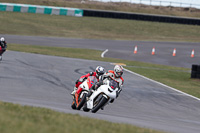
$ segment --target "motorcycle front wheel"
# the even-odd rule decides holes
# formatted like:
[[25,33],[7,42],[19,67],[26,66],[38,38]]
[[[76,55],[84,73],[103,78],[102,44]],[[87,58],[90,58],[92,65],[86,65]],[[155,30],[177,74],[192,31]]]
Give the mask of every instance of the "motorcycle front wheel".
[[93,113],[95,113],[108,102],[108,99],[101,95],[100,94],[101,98],[99,101],[94,101],[98,103],[94,104],[94,106],[92,110],[90,111]]
[[71,107],[72,109],[76,109],[76,106],[74,101],[73,100]]
[[86,100],[86,95],[88,94],[84,93],[82,97],[82,98],[79,99],[79,103],[77,107],[77,110],[80,110],[83,106]]

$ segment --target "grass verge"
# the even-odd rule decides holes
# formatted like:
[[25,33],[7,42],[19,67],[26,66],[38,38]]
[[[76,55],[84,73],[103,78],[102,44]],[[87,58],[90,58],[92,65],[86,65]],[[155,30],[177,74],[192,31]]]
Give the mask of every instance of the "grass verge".
[[129,20],[113,19],[103,18],[81,17],[72,17],[52,15],[35,14],[27,13],[5,12],[0,12],[0,19],[5,21],[1,21],[0,34],[14,34],[21,35],[44,36],[50,36],[78,38],[101,39],[124,40],[160,41],[183,41],[196,42],[200,42],[200,26],[190,25],[173,24],[165,23],[152,22]]
[[0,132],[3,133],[162,133],[159,131],[157,131],[149,129],[139,128],[131,125],[125,124],[119,124],[113,123],[106,121],[89,118],[85,117],[81,117],[80,115],[75,115],[57,112],[49,109],[32,107],[27,106],[23,106],[15,104],[0,102]]
[[181,91],[185,92],[194,96],[200,98],[200,80],[192,79],[190,77],[190,72],[189,74],[190,69],[178,67],[176,67],[161,65],[146,63],[139,62],[135,61],[130,61],[118,59],[110,58],[101,58],[100,54],[101,55],[102,51],[82,49],[68,48],[51,47],[41,46],[21,45],[17,44],[9,44],[9,50],[19,51],[35,53],[40,54],[51,55],[67,57],[76,58],[86,59],[103,61],[112,62],[123,63],[127,65],[129,67],[124,67],[132,71],[145,76],[152,79],[160,82],[177,89]]

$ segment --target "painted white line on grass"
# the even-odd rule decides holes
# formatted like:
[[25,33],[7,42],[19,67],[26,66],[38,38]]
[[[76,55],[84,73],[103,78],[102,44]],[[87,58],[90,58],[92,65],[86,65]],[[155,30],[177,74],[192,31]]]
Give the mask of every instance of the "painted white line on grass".
[[101,55],[102,58],[104,58],[104,54],[109,51],[108,50],[107,48]]
[[124,70],[130,73],[138,76],[150,81],[158,84],[168,88],[175,91],[185,95],[193,98],[199,101],[200,101],[200,99],[189,94],[185,93],[181,91],[171,87],[159,82],[146,77],[131,71],[124,68]]

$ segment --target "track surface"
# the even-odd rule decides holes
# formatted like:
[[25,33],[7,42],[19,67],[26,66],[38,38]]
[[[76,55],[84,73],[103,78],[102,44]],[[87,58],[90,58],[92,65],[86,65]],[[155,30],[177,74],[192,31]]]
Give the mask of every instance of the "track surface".
[[[68,113],[80,114],[80,115],[112,121],[112,122],[127,123],[144,127],[178,133],[200,133],[200,101],[177,92],[170,89],[130,73],[126,72],[124,73],[125,83],[124,88],[119,98],[114,103],[107,106],[102,110],[95,114],[72,110],[70,106],[72,100],[70,94],[74,85],[74,81],[82,75],[92,70],[94,70],[97,65],[101,65],[107,69],[113,69],[113,66],[106,62],[101,62],[77,59],[59,57],[40,55],[8,51],[3,55],[3,60],[0,64],[0,85],[1,83],[0,92],[0,100],[26,105],[30,105],[49,108]],[[6,38],[9,38],[8,43],[30,44],[67,47],[91,48],[104,50],[112,46],[106,44],[117,44],[125,41],[104,41],[86,40],[86,42],[81,39],[47,38],[45,37],[22,37],[6,35]],[[113,53],[121,51],[113,46]],[[117,45],[116,47],[127,49]],[[190,44],[195,46],[198,44]]]
[[[105,54],[105,57],[121,58],[122,59],[139,61],[152,63],[159,64],[174,66],[189,68],[191,68],[192,64],[200,64],[200,43],[178,42],[155,42],[133,41],[122,41],[104,40],[100,40],[78,39],[67,38],[49,37],[44,37],[26,36],[8,35],[4,35],[9,43],[26,44],[34,45],[53,46],[64,47],[83,48],[92,49],[103,50],[107,49],[110,51]],[[138,48],[138,52],[137,54],[133,54],[134,48],[137,44]],[[156,50],[156,54],[152,56],[151,53],[153,46]],[[195,52],[195,57],[193,58],[190,57],[191,53],[194,48]],[[173,49],[176,48],[176,57],[172,57]]]
[[70,95],[75,81],[81,75],[93,70],[96,66],[96,64],[100,64],[108,70],[114,67],[107,62],[101,62],[77,59],[58,57],[41,55],[7,51],[4,56],[3,60],[0,64],[0,85],[1,83],[0,92],[0,98],[1,100],[20,104],[51,108],[52,109],[69,113],[77,113],[81,115],[117,122],[127,123],[155,129],[179,133],[196,133],[200,132],[200,101],[184,95],[130,73],[126,72],[124,73],[125,85],[120,97],[112,104],[106,106],[104,110],[101,110],[95,114],[72,110],[70,106],[72,99]]

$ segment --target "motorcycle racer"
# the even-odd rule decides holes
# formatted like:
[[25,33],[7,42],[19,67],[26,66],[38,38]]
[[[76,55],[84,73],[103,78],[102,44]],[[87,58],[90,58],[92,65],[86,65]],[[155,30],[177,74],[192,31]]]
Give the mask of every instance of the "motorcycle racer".
[[119,94],[122,90],[123,84],[124,84],[124,80],[122,76],[123,74],[123,67],[120,65],[115,65],[114,70],[115,71],[111,70],[107,70],[109,71],[103,75],[102,78],[103,80],[107,78],[110,78],[118,82],[119,88]]
[[7,44],[4,37],[1,37],[0,40],[0,60],[2,60],[2,54],[6,51],[7,45]]
[[[104,81],[105,83],[105,80],[110,78],[111,79],[117,81],[119,89],[116,94],[117,96],[117,98],[122,90],[123,84],[124,84],[124,80],[122,76],[123,74],[123,67],[120,65],[115,65],[114,70],[108,70],[108,72],[103,75],[102,78],[103,81],[98,82],[95,87],[95,89],[99,89],[97,88],[100,87],[103,83]],[[113,99],[109,102],[113,103],[114,101],[114,99]],[[102,108],[101,108],[102,110],[104,109]]]
[[82,76],[75,82],[75,86],[73,92],[72,91],[71,95],[75,95],[75,93],[80,84],[84,82],[89,76],[95,76],[98,80],[98,82],[101,77],[101,74],[102,76],[105,72],[104,68],[101,66],[97,66],[95,70],[95,72],[91,72],[87,74]]
[[[123,84],[124,84],[124,80],[122,76],[123,74],[123,67],[120,65],[115,65],[114,68],[114,70],[108,70],[108,72],[107,72],[103,75],[102,76],[99,82],[98,81],[93,89],[92,87],[87,96],[88,97],[90,97],[92,94],[94,89],[94,91],[98,91],[96,90],[102,85],[107,83],[107,80],[111,81],[112,80],[113,80],[117,82],[117,85],[118,91],[116,91],[116,98],[117,98],[122,90]],[[110,102],[111,103],[113,103],[115,99],[111,99]],[[103,110],[104,110],[104,107],[105,105],[100,108]]]

